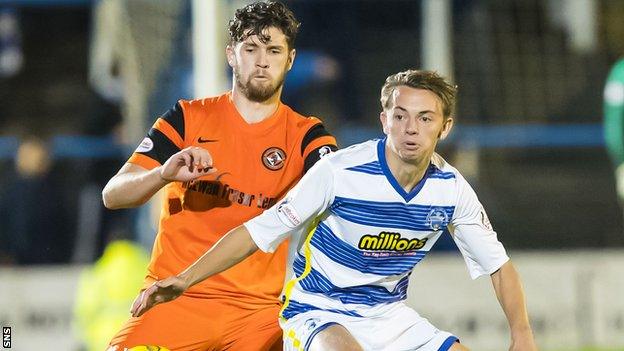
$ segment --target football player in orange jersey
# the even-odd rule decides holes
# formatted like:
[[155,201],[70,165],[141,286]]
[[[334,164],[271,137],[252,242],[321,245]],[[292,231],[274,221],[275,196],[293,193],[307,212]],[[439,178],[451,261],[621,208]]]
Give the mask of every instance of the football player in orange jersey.
[[[128,161],[103,189],[104,206],[113,209],[140,206],[163,187],[165,195],[159,227],[143,289],[156,281],[180,272],[216,243],[224,234],[267,209],[286,193],[323,154],[336,149],[336,142],[317,118],[301,116],[279,101],[285,76],[292,66],[295,56],[294,43],[299,24],[290,10],[278,2],[257,2],[239,9],[229,24],[230,41],[226,49],[228,63],[233,69],[233,89],[219,96],[188,101],[183,99],[158,119]],[[281,348],[281,331],[277,322],[280,305],[278,298],[285,276],[286,247],[282,246],[274,254],[256,253],[239,265],[195,286],[174,302],[136,318],[131,318],[110,343],[110,350],[122,350],[138,345],[158,345],[174,350],[267,350]]]

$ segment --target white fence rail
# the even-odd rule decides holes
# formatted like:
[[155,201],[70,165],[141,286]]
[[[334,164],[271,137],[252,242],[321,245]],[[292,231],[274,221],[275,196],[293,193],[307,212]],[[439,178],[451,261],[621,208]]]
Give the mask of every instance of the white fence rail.
[[[533,325],[541,350],[577,350],[589,346],[624,350],[624,251],[576,251],[557,253],[510,253],[523,279]],[[509,337],[507,324],[494,294],[489,278],[485,277],[472,282],[459,254],[432,254],[415,269],[411,277],[409,301],[419,312],[440,328],[455,333],[472,350],[489,351],[506,349]],[[12,328],[12,350],[54,349],[59,350],[80,350],[80,343],[75,337],[72,312],[78,278],[81,267],[0,268],[0,326]]]

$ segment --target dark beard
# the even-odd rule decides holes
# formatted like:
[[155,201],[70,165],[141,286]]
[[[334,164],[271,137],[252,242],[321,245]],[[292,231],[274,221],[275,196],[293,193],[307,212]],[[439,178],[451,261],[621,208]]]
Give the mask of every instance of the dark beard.
[[277,81],[275,85],[270,84],[266,85],[253,85],[251,82],[252,78],[249,79],[244,83],[241,81],[239,72],[234,69],[234,73],[236,84],[240,90],[250,101],[257,102],[263,102],[274,96],[277,91],[281,88],[284,82],[285,75],[282,75],[281,79]]

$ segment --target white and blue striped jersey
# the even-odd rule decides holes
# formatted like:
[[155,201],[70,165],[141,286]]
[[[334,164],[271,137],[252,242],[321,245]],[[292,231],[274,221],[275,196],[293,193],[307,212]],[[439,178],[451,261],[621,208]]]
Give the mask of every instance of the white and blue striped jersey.
[[271,252],[292,232],[307,230],[292,262],[294,277],[285,287],[285,299],[281,317],[287,319],[299,313],[321,309],[356,316],[372,316],[382,312],[391,304],[406,299],[409,276],[414,266],[421,261],[447,227],[452,235],[464,258],[472,278],[495,272],[508,260],[505,250],[492,229],[486,214],[475,193],[459,172],[438,155],[434,154],[424,177],[409,194],[402,188],[389,170],[385,157],[385,139],[361,143],[323,157],[279,203],[259,216],[245,223],[255,243],[262,251]]

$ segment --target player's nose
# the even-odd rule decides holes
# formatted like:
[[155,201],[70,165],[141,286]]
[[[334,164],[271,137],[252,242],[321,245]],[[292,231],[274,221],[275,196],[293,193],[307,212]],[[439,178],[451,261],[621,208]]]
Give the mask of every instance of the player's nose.
[[408,134],[412,135],[413,134],[418,134],[418,124],[416,120],[412,118],[408,118],[406,122],[405,128],[405,132]]
[[270,67],[269,66],[268,55],[264,52],[260,52],[258,56],[257,57],[256,66],[260,68],[266,69]]

